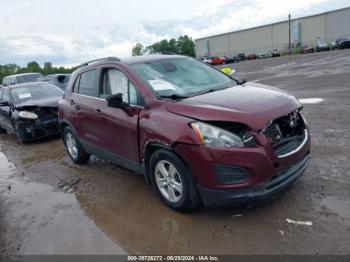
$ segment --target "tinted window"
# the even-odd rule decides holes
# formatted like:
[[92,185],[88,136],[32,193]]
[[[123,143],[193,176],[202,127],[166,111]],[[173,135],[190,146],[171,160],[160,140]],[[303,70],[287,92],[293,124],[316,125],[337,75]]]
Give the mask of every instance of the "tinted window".
[[14,78],[14,81],[18,84],[20,83],[35,82],[39,79],[38,78],[42,76],[40,73],[36,73],[38,74],[31,74],[18,76],[16,77],[17,79]]
[[4,77],[3,80],[3,86],[7,86],[8,84],[8,77]]
[[108,96],[120,93],[123,95],[123,101],[130,104],[137,105],[138,103],[138,94],[135,87],[123,73],[118,70],[114,69],[108,69],[103,71],[102,80],[102,85],[100,93],[100,98],[107,98]]
[[16,81],[15,77],[9,77],[8,84],[8,85],[12,85],[16,84]]
[[91,96],[95,96],[96,77],[96,70],[92,70],[82,73],[80,76],[79,86],[78,93],[84,95]]

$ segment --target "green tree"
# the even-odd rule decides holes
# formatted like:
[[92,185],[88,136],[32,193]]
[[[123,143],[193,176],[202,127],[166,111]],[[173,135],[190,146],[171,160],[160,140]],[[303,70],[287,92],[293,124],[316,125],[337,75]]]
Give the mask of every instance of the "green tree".
[[132,56],[139,56],[143,54],[143,51],[144,47],[141,43],[137,43],[132,49]]
[[178,53],[177,44],[176,39],[170,39],[169,42],[169,48],[170,52],[174,53]]
[[177,43],[178,49],[180,54],[189,56],[194,57],[195,57],[195,44],[193,40],[189,37],[186,35],[182,36],[180,36],[177,41]]
[[42,72],[45,76],[46,75],[53,73],[54,70],[51,62],[45,62],[44,65]]
[[0,84],[2,84],[2,81],[3,77],[13,74],[21,73],[21,67],[15,64],[9,64],[5,65],[0,65]]
[[27,65],[26,72],[42,72],[42,70],[40,66],[36,61],[31,61],[33,62],[29,62]]
[[19,65],[15,64],[10,64],[0,65],[0,84],[2,84],[2,81],[3,77],[10,75],[18,74],[22,73],[37,72],[41,73],[45,75],[57,73],[69,73],[73,72],[76,68],[77,67],[70,68],[66,68],[62,66],[60,67],[54,67],[51,62],[46,62],[44,63],[44,67],[42,69],[40,66],[36,61],[33,61],[28,63],[26,67],[20,67]]
[[193,57],[195,57],[195,44],[193,40],[189,36],[185,35],[184,36],[180,36],[177,40],[175,39],[169,39],[171,40],[164,39],[149,46],[145,49],[150,53],[171,53],[185,55]]

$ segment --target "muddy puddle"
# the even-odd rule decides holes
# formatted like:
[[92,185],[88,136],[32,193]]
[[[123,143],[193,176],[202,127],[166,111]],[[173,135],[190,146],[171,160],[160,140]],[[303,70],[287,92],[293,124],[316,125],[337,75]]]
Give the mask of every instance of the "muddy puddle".
[[[340,226],[319,216],[322,210],[313,208],[314,200],[305,193],[305,181],[300,183],[273,202],[251,207],[211,209],[201,207],[189,213],[178,213],[169,209],[162,204],[141,176],[132,173],[94,157],[87,165],[79,166],[72,164],[67,157],[59,139],[27,145],[20,144],[11,137],[1,136],[0,166],[1,170],[1,208],[2,216],[1,223],[6,229],[3,240],[6,252],[10,254],[172,254],[275,254],[299,252],[305,254],[320,252],[332,252],[329,248],[321,250],[320,246],[326,246],[326,242],[322,240],[329,230],[340,230]],[[313,221],[313,226],[309,227],[289,225],[285,218],[308,220]],[[303,245],[298,244],[308,238],[309,244]],[[349,215],[339,212],[340,217]],[[333,205],[325,200],[324,205]],[[51,148],[50,153],[44,152]]]
[[84,210],[74,194],[67,194],[53,190],[52,186],[33,182],[26,181],[26,177],[17,177],[16,168],[8,161],[3,153],[0,153],[0,167],[1,199],[2,203],[1,208],[1,223],[6,224],[6,230],[5,235],[2,240],[6,250],[20,254],[125,254],[124,250],[109,238],[85,215]]

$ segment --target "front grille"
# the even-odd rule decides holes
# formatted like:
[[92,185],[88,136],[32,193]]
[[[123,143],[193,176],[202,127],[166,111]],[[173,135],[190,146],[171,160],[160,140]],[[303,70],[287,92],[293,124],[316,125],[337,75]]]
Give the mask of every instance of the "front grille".
[[282,156],[294,151],[305,141],[307,134],[308,133],[304,132],[300,135],[297,135],[284,140],[274,145],[273,146],[275,152],[278,156]]
[[306,141],[307,137],[307,133],[305,124],[302,117],[298,111],[294,111],[289,114],[276,119],[270,122],[268,126],[263,130],[263,133],[268,139],[277,156],[282,157],[296,150]]

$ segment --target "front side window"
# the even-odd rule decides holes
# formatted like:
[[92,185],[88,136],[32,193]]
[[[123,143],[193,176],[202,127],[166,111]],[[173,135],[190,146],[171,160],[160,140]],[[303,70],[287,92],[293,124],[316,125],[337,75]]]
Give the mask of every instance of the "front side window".
[[164,59],[160,59],[133,64],[132,67],[144,82],[161,97],[165,97],[173,95],[184,96],[191,96],[206,92],[210,90],[217,90],[237,85],[235,80],[221,72],[209,66],[190,58],[168,58]]
[[108,97],[120,93],[123,95],[123,101],[129,104],[136,105],[138,104],[138,95],[137,91],[135,87],[125,75],[120,71],[116,69],[105,69],[102,74],[102,84],[100,92],[100,98],[106,99]]
[[80,76],[80,74],[76,79],[73,87],[73,91],[74,93],[78,93],[79,88]]
[[129,81],[129,104],[136,105],[138,105],[138,94],[134,85]]
[[79,87],[77,91],[75,88],[75,92],[78,91],[78,94],[89,96],[95,96],[96,77],[96,69],[82,73],[80,76],[79,85]]

